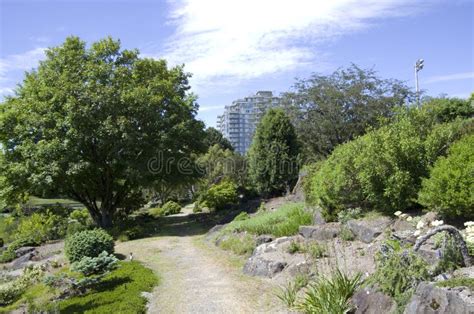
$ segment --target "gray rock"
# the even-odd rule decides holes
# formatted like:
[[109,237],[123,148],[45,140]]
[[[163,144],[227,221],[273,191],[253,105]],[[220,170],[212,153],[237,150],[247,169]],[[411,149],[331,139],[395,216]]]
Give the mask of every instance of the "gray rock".
[[305,261],[298,263],[288,266],[288,273],[292,276],[294,277],[299,274],[306,274],[306,275],[311,273],[311,270],[313,265],[307,262],[308,261]]
[[326,223],[328,224],[313,226],[300,226],[299,230],[299,234],[303,236],[306,239],[324,240],[328,240],[332,239],[336,237],[340,234],[341,228],[340,223]]
[[474,278],[474,266],[469,266],[471,267],[466,267],[460,268],[454,271],[453,276],[456,277]]
[[441,251],[438,249],[433,249],[430,244],[425,244],[421,246],[421,247],[416,253],[422,257],[428,264],[433,265],[439,262],[439,261],[441,257]]
[[11,262],[10,267],[12,269],[19,269],[24,267],[27,266],[28,262],[35,256],[35,251],[24,254]]
[[389,217],[379,217],[377,218],[369,219],[365,219],[351,220],[347,222],[347,226],[357,238],[361,241],[366,243],[370,243],[377,237],[389,226],[392,221]]
[[261,235],[256,238],[256,246],[260,246],[262,244],[272,242],[274,238],[272,236],[268,235]]
[[396,310],[397,306],[394,300],[389,296],[381,292],[376,291],[372,289],[367,288],[358,290],[351,298],[351,303],[354,305],[356,314],[371,314],[392,313]]
[[474,298],[470,290],[466,287],[452,288],[444,288],[436,287],[433,283],[422,282],[418,286],[413,296],[405,309],[404,314],[422,314],[429,313],[446,314],[450,313],[463,314],[470,314],[474,313]]
[[287,262],[279,261],[267,260],[260,258],[257,256],[251,256],[247,261],[243,269],[244,274],[255,276],[272,277],[281,272],[287,266]]
[[326,223],[325,219],[324,218],[321,213],[321,209],[319,208],[315,208],[313,212],[313,224],[316,225],[322,225]]
[[27,254],[31,252],[33,252],[37,249],[34,247],[22,247],[16,250],[15,251],[16,256],[19,257]]

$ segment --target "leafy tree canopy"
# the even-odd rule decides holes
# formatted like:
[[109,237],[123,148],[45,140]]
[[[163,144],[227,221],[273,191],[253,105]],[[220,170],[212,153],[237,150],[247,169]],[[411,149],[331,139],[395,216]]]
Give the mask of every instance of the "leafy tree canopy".
[[298,143],[294,128],[284,111],[280,109],[270,109],[264,116],[257,127],[249,153],[248,157],[249,161],[249,175],[257,191],[265,195],[271,195],[280,194],[289,190],[291,185],[294,184],[298,176],[298,159],[300,147]]
[[225,138],[220,131],[212,127],[209,127],[205,130],[206,134],[204,141],[206,146],[210,148],[216,144],[222,149],[225,150],[227,149],[233,151],[234,149],[228,139]]
[[367,70],[353,65],[345,69],[340,69],[329,75],[321,75],[315,74],[307,79],[301,79],[296,82],[293,92],[283,94],[283,103],[295,126],[299,137],[305,145],[305,157],[317,160],[328,156],[337,145],[353,139],[358,136],[365,133],[366,129],[371,126],[375,127],[379,126],[379,118],[384,117],[390,117],[393,113],[393,108],[401,106],[413,96],[408,87],[401,82],[396,80],[379,78],[374,70]]
[[[141,188],[147,186],[166,174],[166,168],[160,167],[169,160],[179,160],[195,153],[201,153],[206,149],[201,140],[204,136],[203,123],[195,119],[197,108],[193,95],[189,94],[188,74],[180,67],[168,68],[166,61],[140,58],[137,50],[121,50],[119,41],[108,38],[94,43],[88,48],[78,37],[69,37],[62,45],[47,50],[45,60],[40,63],[37,69],[28,73],[13,97],[9,97],[1,107],[0,122],[0,137],[5,157],[4,174],[9,184],[36,195],[55,193],[66,195],[81,202],[87,207],[96,223],[103,227],[110,227],[117,208],[130,208],[140,205]],[[186,176],[174,166],[171,170],[176,177]]]

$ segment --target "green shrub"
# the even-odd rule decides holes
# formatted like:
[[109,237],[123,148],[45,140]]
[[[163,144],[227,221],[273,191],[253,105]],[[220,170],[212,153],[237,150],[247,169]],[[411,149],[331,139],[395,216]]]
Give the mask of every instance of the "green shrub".
[[306,313],[347,313],[352,309],[352,305],[350,303],[350,299],[362,282],[360,273],[351,278],[338,270],[329,278],[323,276],[319,277],[314,283],[310,284],[305,294],[305,298],[298,306],[299,309]]
[[404,113],[399,113],[392,123],[382,127],[352,141],[338,146],[328,158],[319,167],[310,180],[311,187],[306,189],[308,199],[323,208],[322,214],[328,220],[335,220],[339,212],[347,208],[360,207],[366,209],[373,209],[391,214],[398,210],[404,210],[416,204],[417,195],[421,187],[422,178],[427,177],[429,173],[429,168],[439,156],[445,154],[448,147],[470,128],[474,120],[456,120],[443,124],[435,124],[434,120],[426,111],[411,110]]
[[232,236],[223,240],[219,242],[219,247],[225,250],[229,250],[236,254],[241,255],[250,255],[256,247],[256,243],[253,237],[249,235],[245,235],[242,237]]
[[431,170],[430,177],[422,181],[422,188],[419,194],[419,202],[430,209],[434,210],[446,217],[462,217],[468,219],[474,219],[474,135],[470,135],[464,137],[450,147],[449,154],[445,157],[440,157],[435,163]]
[[89,226],[93,224],[93,221],[90,215],[88,210],[85,208],[81,209],[76,209],[71,212],[69,216],[69,218],[76,221],[82,225],[85,226]]
[[156,218],[162,217],[164,216],[164,212],[161,207],[156,207],[148,209],[148,213],[153,217]]
[[15,236],[18,239],[23,239],[27,238],[32,240],[36,244],[40,244],[44,242],[49,240],[53,240],[61,238],[66,234],[66,222],[63,218],[48,211],[45,213],[35,213],[30,216],[23,219],[21,221],[17,228]]
[[84,256],[80,261],[72,263],[71,268],[72,271],[79,272],[86,276],[96,275],[103,274],[112,270],[117,267],[118,260],[113,254],[109,254],[105,250],[96,257],[92,257]]
[[142,295],[143,292],[151,292],[153,288],[159,281],[153,271],[145,267],[137,261],[131,262],[120,262],[118,268],[105,276],[101,282],[94,286],[84,295],[70,298],[59,302],[59,312],[64,313],[146,313],[146,300]]
[[356,219],[361,217],[362,215],[362,209],[358,207],[357,208],[353,208],[345,209],[341,211],[337,214],[337,220],[343,224],[347,223],[350,220]]
[[339,236],[342,240],[347,241],[353,241],[355,238],[355,236],[351,230],[345,226],[344,225],[341,229],[340,235]]
[[13,302],[19,298],[25,291],[28,286],[36,282],[43,276],[43,272],[39,266],[35,266],[31,267],[24,268],[24,274],[14,280],[0,285],[0,305],[4,306],[9,304]]
[[76,262],[80,261],[84,257],[96,257],[105,250],[108,253],[114,253],[114,243],[113,239],[105,230],[101,229],[94,229],[92,230],[88,230],[76,233],[70,236],[66,239],[65,246],[65,253],[70,262]]
[[419,256],[407,249],[406,250],[401,247],[399,242],[393,241],[388,241],[382,248],[381,252],[376,255],[376,270],[367,283],[376,285],[385,293],[393,297],[400,308],[404,307],[410,298],[420,281],[430,280],[430,277],[427,263]]
[[296,304],[298,292],[309,284],[309,277],[306,275],[298,274],[293,281],[289,281],[286,287],[281,287],[279,292],[277,293],[277,297],[290,309],[294,308]]
[[177,203],[173,201],[168,201],[162,206],[162,210],[164,214],[164,215],[168,215],[177,214],[181,212],[181,206]]
[[240,232],[248,232],[255,235],[270,234],[278,237],[298,234],[299,226],[304,225],[310,225],[312,222],[312,214],[309,212],[304,210],[304,203],[289,203],[282,206],[275,211],[271,212],[259,212],[249,219],[241,221],[233,221],[223,230],[229,232],[235,231]]
[[237,189],[237,185],[231,181],[226,180],[212,186],[200,196],[199,202],[202,207],[207,207],[214,210],[220,210],[225,208],[229,205],[235,204],[238,200]]
[[459,277],[457,278],[453,278],[443,281],[437,283],[435,284],[439,287],[447,287],[451,288],[465,286],[463,287],[467,287],[472,291],[474,291],[474,278],[469,278]]

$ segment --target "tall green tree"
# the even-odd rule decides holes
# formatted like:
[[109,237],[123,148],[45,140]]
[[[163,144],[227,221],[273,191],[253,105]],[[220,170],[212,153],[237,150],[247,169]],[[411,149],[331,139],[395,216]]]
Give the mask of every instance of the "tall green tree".
[[404,83],[396,80],[379,78],[375,71],[362,69],[353,65],[344,69],[339,69],[329,75],[322,75],[314,74],[310,78],[298,80],[295,85],[294,91],[283,94],[283,103],[296,129],[301,142],[305,143],[304,152],[307,159],[317,160],[326,158],[337,145],[351,140],[364,133],[368,127],[379,127],[380,117],[390,117],[394,112],[394,108],[401,106],[411,99],[412,93]]
[[249,175],[257,191],[265,196],[276,195],[289,191],[291,186],[296,182],[298,175],[298,158],[300,149],[294,128],[285,112],[280,109],[270,109],[264,116],[257,127],[249,153],[248,157],[249,161]]
[[216,143],[221,149],[225,150],[227,149],[233,151],[234,149],[228,139],[224,137],[222,133],[216,129],[212,127],[209,127],[205,130],[206,134],[204,141],[206,145],[209,149],[215,145]]
[[102,227],[110,227],[117,208],[138,207],[142,188],[149,186],[171,171],[177,177],[185,176],[181,167],[166,167],[167,161],[184,159],[194,153],[204,153],[205,147],[201,140],[204,136],[203,123],[195,119],[197,108],[194,95],[189,94],[188,74],[180,67],[168,68],[166,61],[140,58],[137,50],[121,50],[120,42],[109,38],[94,43],[88,48],[78,37],[69,37],[62,45],[47,50],[45,60],[40,63],[37,69],[28,73],[14,96],[8,98],[1,107],[0,130],[0,140],[3,146],[7,179],[11,185],[20,186],[32,194],[41,195],[52,193],[66,195],[84,204],[88,209],[95,222]]

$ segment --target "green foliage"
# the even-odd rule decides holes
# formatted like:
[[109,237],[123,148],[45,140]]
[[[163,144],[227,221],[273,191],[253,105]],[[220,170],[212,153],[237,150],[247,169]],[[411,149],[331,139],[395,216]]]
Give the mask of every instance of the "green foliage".
[[362,209],[358,207],[357,208],[353,208],[345,209],[337,213],[337,220],[343,224],[347,223],[350,220],[356,219],[361,217],[362,215]]
[[0,305],[4,306],[10,304],[16,300],[24,293],[28,286],[36,282],[43,276],[43,272],[39,266],[35,266],[33,267],[28,267],[24,269],[24,273],[19,277],[14,280],[0,285]]
[[435,274],[439,274],[447,272],[451,272],[458,268],[463,266],[464,262],[462,255],[459,248],[456,243],[456,242],[452,236],[443,232],[442,234],[442,238],[440,246],[441,252],[441,257],[435,268],[433,272]]
[[306,313],[330,313],[332,314],[347,313],[352,309],[352,305],[350,303],[350,299],[362,282],[361,273],[351,278],[338,270],[329,278],[323,276],[319,277],[315,282],[310,284],[305,294],[305,298],[298,306],[299,309]]
[[470,135],[464,137],[450,147],[449,154],[445,157],[440,157],[435,163],[430,173],[430,177],[423,180],[422,184],[422,188],[419,194],[419,202],[430,209],[436,211],[446,217],[463,217],[467,219],[474,219],[474,135]]
[[438,282],[435,284],[439,287],[446,287],[451,288],[465,286],[463,287],[467,287],[472,291],[474,291],[474,278],[469,278],[460,277],[456,278],[453,278]]
[[112,270],[117,267],[118,260],[113,254],[109,254],[105,250],[96,257],[91,257],[85,256],[79,261],[71,264],[71,271],[79,272],[86,276],[97,275],[103,274]]
[[416,288],[419,282],[430,279],[427,263],[420,257],[411,251],[403,249],[397,241],[391,241],[385,244],[382,250],[376,257],[377,267],[375,272],[370,278],[368,283],[377,285],[383,292],[393,297],[401,309],[404,307]]
[[204,145],[210,150],[213,146],[217,145],[220,149],[233,151],[234,149],[228,139],[225,138],[220,131],[212,127],[208,127],[205,131]]
[[20,218],[10,214],[4,214],[0,216],[0,236],[4,241],[6,243],[13,241],[15,237],[15,232],[21,220]]
[[257,127],[248,155],[249,163],[249,176],[256,190],[260,193],[266,195],[275,195],[287,192],[296,181],[298,176],[299,167],[298,162],[299,150],[299,146],[294,128],[289,119],[282,110],[270,109],[265,115]]
[[16,239],[31,239],[34,243],[38,245],[46,241],[60,239],[66,234],[67,222],[62,218],[48,211],[45,213],[35,213],[28,217],[22,219],[16,230]]
[[329,220],[335,220],[338,213],[345,208],[360,207],[366,209],[373,209],[391,214],[398,210],[404,210],[416,204],[417,194],[420,189],[422,178],[428,176],[429,168],[439,156],[445,153],[447,148],[469,128],[473,120],[457,120],[444,124],[435,124],[434,120],[426,110],[409,110],[398,114],[391,123],[343,145],[338,146],[327,160],[323,162],[311,179],[311,188],[306,190],[311,193],[309,200],[314,202],[323,208],[323,215]]
[[87,230],[73,234],[66,239],[65,246],[65,253],[70,262],[76,262],[80,261],[84,257],[96,257],[105,250],[108,253],[114,253],[114,243],[113,239],[105,230],[101,229],[94,229],[92,230]]
[[256,243],[254,238],[250,235],[247,234],[241,237],[237,236],[232,236],[226,238],[219,242],[219,247],[225,250],[229,250],[236,254],[241,255],[250,255],[256,247]]
[[82,225],[87,226],[88,226],[92,225],[93,222],[89,213],[87,209],[85,208],[81,209],[76,209],[72,211],[69,215],[69,218],[76,221]]
[[181,205],[173,201],[168,201],[162,206],[162,210],[164,214],[164,215],[168,215],[177,214],[181,212]]
[[1,255],[0,256],[0,263],[4,263],[9,262],[16,258],[16,254],[15,251],[20,248],[25,246],[36,245],[38,244],[33,241],[34,240],[27,238],[23,238],[25,239],[18,239],[14,241],[9,244],[7,249],[3,251]]
[[[37,195],[48,193],[67,196],[85,205],[98,225],[105,228],[111,227],[114,216],[118,208],[131,209],[138,208],[143,201],[141,189],[150,187],[158,180],[187,181],[187,176],[179,168],[178,161],[205,152],[203,123],[195,119],[198,107],[195,101],[195,96],[189,93],[188,75],[181,66],[168,68],[166,61],[139,57],[138,50],[121,50],[120,42],[109,38],[103,39],[88,46],[77,37],[68,37],[62,45],[45,50],[46,57],[36,69],[26,74],[15,95],[7,98],[1,106],[0,123],[0,141],[4,153],[1,172],[7,187]],[[165,172],[159,167],[166,163],[168,167]]]
[[282,206],[275,211],[271,212],[264,212],[258,213],[249,219],[241,221],[232,221],[223,231],[230,232],[234,231],[239,232],[248,232],[257,235],[270,234],[278,237],[294,235],[298,233],[299,226],[304,225],[310,225],[312,222],[312,214],[309,212],[304,210],[304,204],[300,203],[289,203]]
[[297,295],[300,290],[308,285],[309,281],[309,277],[301,274],[298,274],[293,281],[288,282],[286,287],[281,287],[279,293],[278,291],[277,296],[289,309],[295,308],[297,299]]
[[305,248],[305,252],[308,253],[311,258],[315,260],[326,256],[327,252],[327,250],[326,246],[314,241],[307,244]]
[[232,220],[235,221],[241,221],[245,220],[250,219],[250,215],[246,212],[241,212]]
[[423,104],[423,108],[431,113],[439,123],[448,122],[453,120],[459,117],[464,118],[469,118],[474,116],[474,107],[471,103],[471,100],[467,100],[458,98],[434,98],[429,100]]
[[229,205],[237,203],[238,197],[237,192],[237,188],[236,184],[231,181],[227,180],[212,186],[206,191],[201,194],[199,198],[199,202],[202,207],[208,207],[209,209],[218,210],[225,209]]
[[345,241],[353,241],[355,238],[355,236],[350,229],[345,226],[343,226],[339,235],[340,238]]
[[283,98],[283,102],[296,128],[298,136],[304,146],[306,159],[319,160],[329,155],[337,146],[365,133],[369,127],[377,127],[383,124],[382,117],[388,118],[393,115],[395,109],[402,106],[413,96],[409,89],[403,82],[391,79],[381,79],[373,69],[362,69],[353,64],[347,68],[339,69],[329,75],[314,74],[310,78],[297,80],[294,92],[286,93]]
[[137,261],[131,262],[120,262],[120,267],[105,276],[103,280],[95,286],[93,286],[87,294],[80,296],[70,298],[59,302],[60,312],[69,313],[146,313],[146,299],[142,296],[142,292],[151,292],[153,288],[159,281],[153,271],[145,267]]

